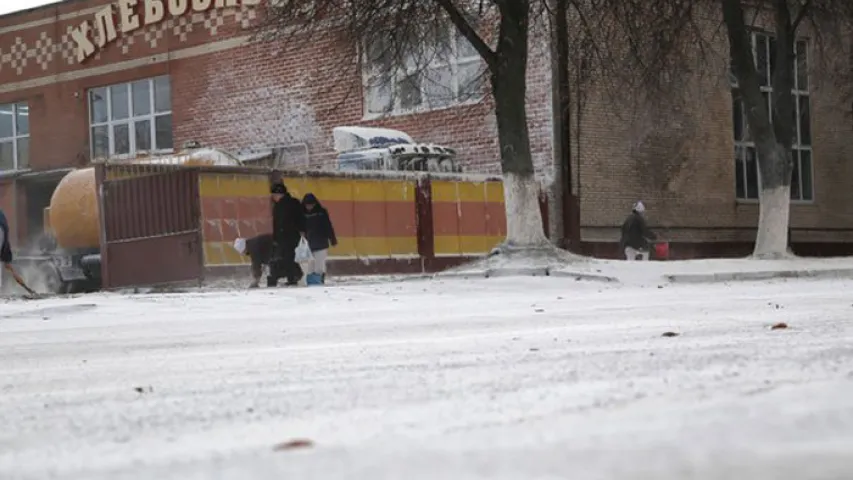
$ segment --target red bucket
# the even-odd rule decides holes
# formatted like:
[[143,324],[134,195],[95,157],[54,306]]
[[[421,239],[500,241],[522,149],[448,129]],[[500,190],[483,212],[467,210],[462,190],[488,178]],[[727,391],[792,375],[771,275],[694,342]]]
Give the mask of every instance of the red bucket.
[[669,242],[661,242],[660,243],[656,243],[654,247],[655,259],[662,260],[667,260],[669,257]]

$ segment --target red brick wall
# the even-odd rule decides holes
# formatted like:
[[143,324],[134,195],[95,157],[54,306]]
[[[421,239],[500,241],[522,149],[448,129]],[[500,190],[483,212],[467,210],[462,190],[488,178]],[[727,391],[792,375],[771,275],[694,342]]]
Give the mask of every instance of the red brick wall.
[[[88,162],[89,150],[86,92],[88,88],[164,74],[171,75],[175,146],[189,140],[232,149],[273,144],[306,143],[313,167],[330,166],[333,158],[331,128],[340,125],[377,125],[404,130],[420,141],[442,143],[458,148],[463,165],[470,171],[492,173],[499,172],[497,136],[491,100],[425,113],[369,119],[364,116],[363,97],[352,42],[328,35],[273,45],[248,45],[232,48],[227,42],[248,34],[242,27],[250,23],[250,10],[243,8],[188,14],[137,30],[132,36],[121,37],[79,66],[68,31],[84,20],[94,21],[94,11],[109,2],[102,0],[77,0],[0,18],[0,102],[27,101],[31,107],[31,166],[40,170]],[[632,111],[594,88],[588,89],[580,138],[573,138],[573,152],[580,188],[584,241],[615,239],[615,229],[634,199],[646,200],[653,223],[671,229],[670,235],[685,240],[750,241],[757,218],[757,206],[735,202],[731,134],[731,110],[726,86],[700,85],[683,95],[689,100],[680,120],[664,108]],[[848,121],[831,85],[814,83],[812,116],[815,141],[815,203],[793,207],[792,221],[802,239],[817,240],[853,238],[852,192],[848,183],[853,171],[848,159],[853,150]],[[551,112],[548,37],[536,30],[531,41],[528,93],[529,121],[534,161],[541,176],[548,178],[551,167]],[[701,68],[725,70],[725,65],[705,65]],[[15,210],[26,212],[21,199]],[[26,64],[15,56],[20,49]],[[0,197],[6,194],[7,187],[0,186]],[[674,149],[667,142],[681,143]]]
[[[331,128],[340,125],[380,125],[404,130],[420,141],[448,144],[458,149],[464,164],[470,171],[499,172],[496,130],[492,105],[488,98],[479,103],[417,114],[368,119],[364,113],[360,74],[354,65],[355,51],[352,42],[332,34],[272,45],[254,44],[160,63],[156,61],[192,47],[202,48],[206,45],[247,34],[250,8],[240,8],[189,14],[139,29],[129,37],[120,36],[79,66],[69,31],[83,20],[94,22],[94,10],[109,3],[103,0],[80,0],[0,18],[0,45],[19,45],[27,61],[25,66],[0,65],[0,102],[27,100],[32,105],[32,140],[50,138],[49,144],[33,140],[32,167],[42,169],[72,164],[89,156],[86,90],[93,87],[164,74],[171,75],[176,147],[188,139],[232,149],[268,145],[272,143],[308,143],[313,166],[329,166],[333,158]],[[531,62],[529,101],[531,107],[530,124],[536,164],[544,169],[550,165],[550,110],[546,50],[530,57],[542,60]],[[141,65],[84,78],[73,78],[89,68],[120,68],[120,64],[153,56],[158,56]],[[29,28],[22,28],[28,22],[42,22]],[[32,81],[48,84],[32,86]]]

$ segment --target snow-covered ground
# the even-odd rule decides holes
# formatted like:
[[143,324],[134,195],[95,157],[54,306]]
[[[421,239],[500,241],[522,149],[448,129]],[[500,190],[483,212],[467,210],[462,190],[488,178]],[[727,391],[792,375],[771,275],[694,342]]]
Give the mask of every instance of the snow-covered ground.
[[[0,304],[0,479],[98,479],[515,479],[853,479],[853,280],[799,280],[702,285],[625,285],[577,281],[570,278],[520,277],[353,284],[324,288],[200,292],[170,295],[100,295]],[[274,451],[275,445],[295,439],[311,439],[312,448]],[[789,329],[770,330],[777,321],[789,324]]]

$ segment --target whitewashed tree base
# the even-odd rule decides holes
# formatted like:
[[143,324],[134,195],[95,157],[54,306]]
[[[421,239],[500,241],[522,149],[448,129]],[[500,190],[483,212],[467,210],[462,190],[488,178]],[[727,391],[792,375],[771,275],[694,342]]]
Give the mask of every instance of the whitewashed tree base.
[[593,259],[562,250],[552,245],[548,244],[538,247],[521,247],[505,243],[497,247],[486,257],[452,269],[437,274],[436,277],[468,277],[521,276],[542,276],[551,275],[551,272],[570,270],[591,271]]
[[795,258],[788,245],[788,233],[790,209],[790,186],[785,186],[761,191],[759,210],[759,218],[757,234],[753,257],[757,259],[767,259],[774,260]]
[[522,248],[532,248],[543,247],[551,245],[544,232],[542,217],[540,213],[539,200],[540,187],[539,183],[533,175],[519,175],[506,172],[503,176],[503,183],[507,225],[506,244]]

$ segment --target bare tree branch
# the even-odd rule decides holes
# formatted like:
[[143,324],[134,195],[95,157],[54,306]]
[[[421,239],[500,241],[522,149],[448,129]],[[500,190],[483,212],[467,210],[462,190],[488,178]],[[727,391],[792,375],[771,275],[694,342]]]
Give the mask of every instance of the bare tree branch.
[[[492,71],[496,66],[497,59],[495,53],[480,36],[467,20],[465,15],[454,5],[452,0],[434,0],[444,9],[450,20],[464,37],[470,42],[472,46],[479,54]],[[479,6],[482,12],[482,1]]]
[[792,24],[792,28],[796,31],[801,23],[806,17],[809,13],[809,10],[813,0],[806,0],[804,4],[801,5],[797,14]]

